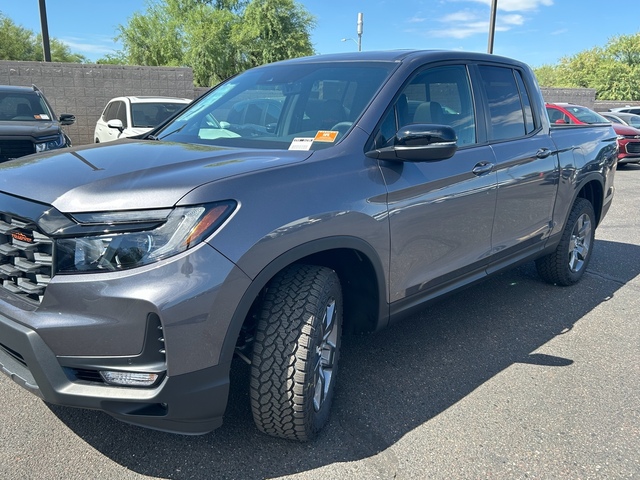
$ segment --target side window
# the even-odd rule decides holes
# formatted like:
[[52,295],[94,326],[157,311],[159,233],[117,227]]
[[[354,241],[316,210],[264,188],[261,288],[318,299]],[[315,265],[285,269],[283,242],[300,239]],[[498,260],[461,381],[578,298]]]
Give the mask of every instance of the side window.
[[280,115],[281,109],[280,105],[269,103],[267,107],[267,110],[265,118],[265,125],[276,124]]
[[117,119],[121,120],[124,128],[127,128],[128,126],[126,110],[126,104],[123,102],[116,102],[119,104],[116,116]]
[[547,106],[546,108],[550,122],[550,123],[554,123],[567,124],[574,123],[569,116],[568,116],[563,112],[553,107]]
[[400,127],[409,124],[440,124],[449,125],[455,130],[459,147],[476,143],[476,136],[475,117],[469,80],[466,67],[462,65],[429,68],[417,73],[403,89],[392,109],[388,113],[381,123],[375,140],[376,148],[388,145]]
[[489,66],[480,66],[479,68],[488,101],[490,118],[489,140],[501,140],[515,138],[524,136],[527,132],[525,121],[525,114],[513,70],[509,68]]
[[116,118],[117,111],[118,107],[118,102],[111,102],[105,109],[103,116],[104,120],[108,122],[109,121]]

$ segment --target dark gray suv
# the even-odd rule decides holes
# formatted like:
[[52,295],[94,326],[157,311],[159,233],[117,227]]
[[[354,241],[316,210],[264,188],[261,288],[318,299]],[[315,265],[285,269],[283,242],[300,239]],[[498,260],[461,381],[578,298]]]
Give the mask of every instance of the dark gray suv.
[[68,114],[62,114],[58,119],[41,91],[35,85],[31,87],[13,86],[0,86],[0,162],[39,152],[71,146],[71,142],[60,126],[72,125],[75,121],[75,116]]
[[395,51],[309,57],[252,69],[224,82],[145,138],[43,153],[0,164],[0,366],[14,381],[51,403],[102,410],[128,423],[174,432],[203,434],[221,425],[231,382],[229,369],[234,357],[251,363],[248,383],[254,420],[261,431],[281,437],[308,441],[327,423],[336,383],[342,332],[374,331],[424,306],[427,301],[526,260],[535,260],[543,279],[568,286],[582,278],[592,253],[595,229],[612,203],[617,154],[616,136],[610,125],[551,128],[532,70],[519,62],[491,55],[433,51]]

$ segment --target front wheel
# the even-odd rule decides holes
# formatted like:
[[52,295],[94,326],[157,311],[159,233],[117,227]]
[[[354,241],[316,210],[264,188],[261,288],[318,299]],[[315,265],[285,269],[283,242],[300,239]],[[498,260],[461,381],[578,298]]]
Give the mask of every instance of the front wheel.
[[258,428],[265,433],[279,437],[304,441],[312,439],[328,421],[335,386],[339,355],[342,324],[342,296],[340,284],[337,274],[329,268],[307,265],[292,265],[281,272],[269,283],[261,309],[256,334],[252,360],[250,389],[253,417]]
[[587,268],[591,257],[594,241],[596,223],[594,211],[592,205],[587,199],[577,198],[568,217],[561,239],[554,252],[535,261],[538,273],[546,282],[567,286],[577,283],[580,280]]

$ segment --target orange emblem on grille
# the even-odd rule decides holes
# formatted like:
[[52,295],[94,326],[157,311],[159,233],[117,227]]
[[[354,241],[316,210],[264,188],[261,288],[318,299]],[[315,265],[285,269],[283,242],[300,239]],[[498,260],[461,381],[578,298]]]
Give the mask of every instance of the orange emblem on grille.
[[12,238],[19,241],[27,243],[32,243],[34,242],[33,238],[23,233],[19,232],[12,232]]

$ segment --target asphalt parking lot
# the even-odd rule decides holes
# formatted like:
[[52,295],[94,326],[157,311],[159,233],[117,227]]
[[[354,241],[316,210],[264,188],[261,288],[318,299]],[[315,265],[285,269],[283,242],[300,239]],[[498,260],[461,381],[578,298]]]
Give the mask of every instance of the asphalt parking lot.
[[[274,478],[303,479],[371,479],[474,478],[605,479],[640,478],[640,241],[640,166],[628,166],[617,171],[615,203],[597,232],[595,250],[589,270],[580,284],[565,289],[540,282],[532,264],[524,265],[434,304],[415,316],[378,334],[345,338],[336,400],[330,424],[315,442],[303,445],[258,434],[252,423],[247,388],[234,385],[225,426],[209,435],[191,437],[165,434],[123,424],[102,413],[47,405],[0,374],[0,479],[127,479],[150,478],[202,479],[251,479]],[[234,368],[237,377],[247,374],[247,367],[239,362]]]

